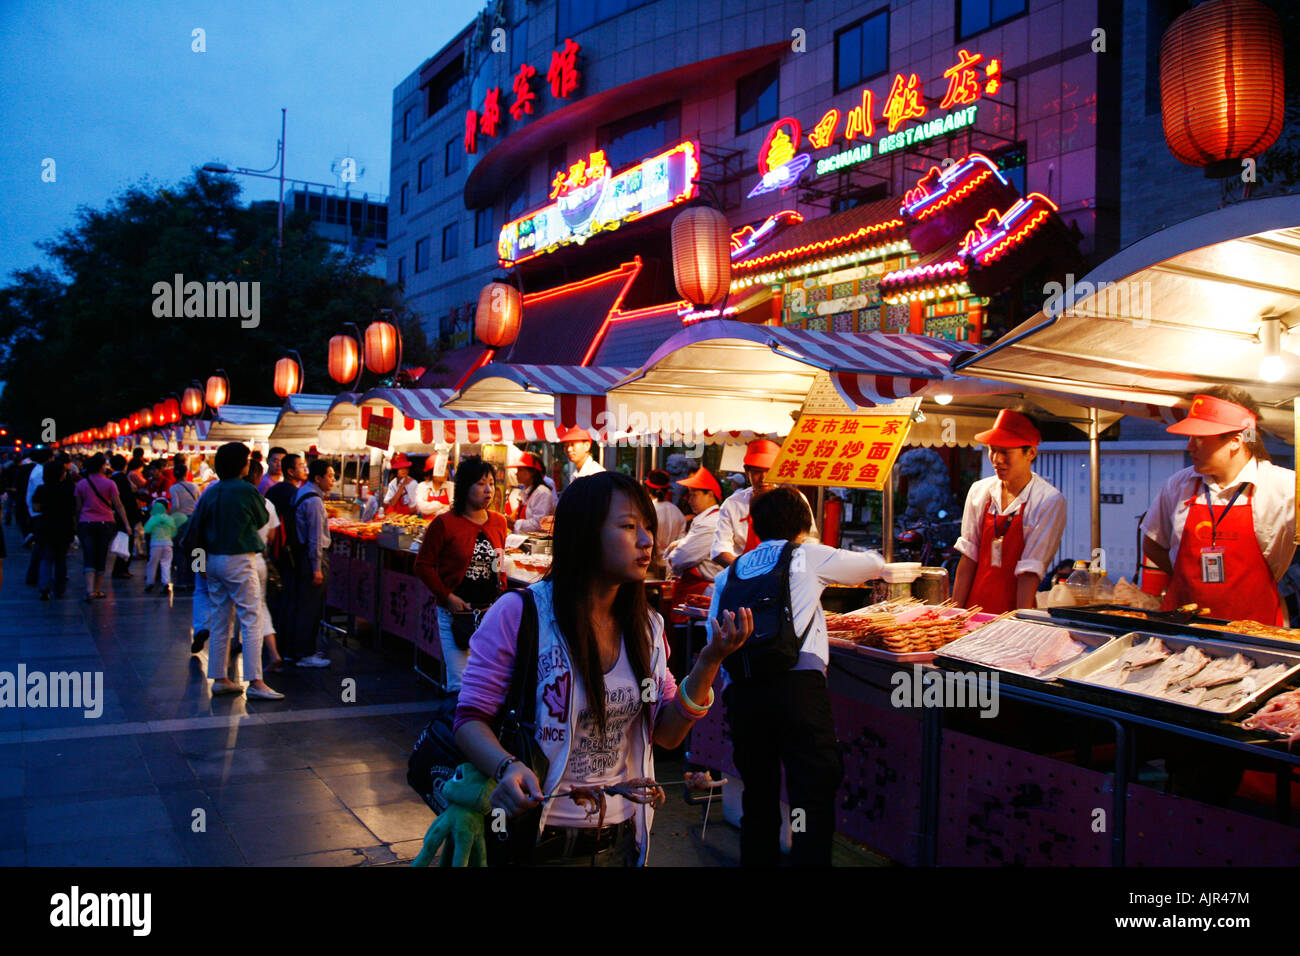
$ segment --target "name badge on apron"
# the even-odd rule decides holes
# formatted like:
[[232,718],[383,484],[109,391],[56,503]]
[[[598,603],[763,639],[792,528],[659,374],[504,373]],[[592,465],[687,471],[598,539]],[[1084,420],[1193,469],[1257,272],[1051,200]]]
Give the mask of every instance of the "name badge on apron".
[[991,543],[990,554],[990,562],[992,567],[998,568],[1002,567],[1003,559],[1003,539],[997,536]]
[[1201,549],[1200,558],[1202,582],[1208,584],[1215,584],[1224,583],[1226,579],[1225,572],[1225,553],[1223,547],[1210,547]]

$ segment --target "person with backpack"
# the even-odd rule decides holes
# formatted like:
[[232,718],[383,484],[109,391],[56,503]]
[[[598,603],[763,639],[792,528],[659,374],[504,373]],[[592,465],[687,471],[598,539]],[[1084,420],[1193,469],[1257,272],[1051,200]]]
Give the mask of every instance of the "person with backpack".
[[264,494],[266,501],[281,518],[281,535],[272,537],[268,547],[269,564],[279,578],[281,587],[278,595],[273,595],[269,605],[272,621],[282,652],[294,645],[293,630],[295,623],[298,585],[296,564],[294,558],[298,545],[296,522],[293,518],[294,501],[300,488],[307,482],[307,464],[301,455],[285,454],[280,458],[281,480],[271,485]]
[[[629,866],[645,864],[654,806],[663,805],[663,790],[654,785],[653,745],[675,748],[714,701],[711,687],[723,658],[743,645],[753,623],[747,610],[713,622],[713,636],[680,686],[668,669],[663,619],[647,605],[644,583],[653,553],[656,512],[644,488],[636,480],[614,471],[576,479],[561,497],[555,514],[553,563],[549,576],[526,591],[505,593],[486,614],[473,637],[456,710],[454,739],[466,758],[497,784],[490,803],[516,819],[510,826],[523,829],[531,864]],[[496,727],[515,675],[516,655],[527,643],[536,651],[536,664],[521,676],[535,704],[535,719],[528,727],[537,750],[528,760],[503,748]],[[521,636],[525,619],[535,623],[535,640]]]
[[779,486],[753,498],[750,511],[758,546],[747,550],[716,578],[710,618],[744,606],[754,610],[754,634],[747,643],[722,662],[728,679],[723,695],[734,746],[734,763],[743,781],[741,840],[741,866],[778,866],[780,861],[780,803],[781,771],[784,766],[789,805],[804,810],[804,827],[792,834],[792,856],[795,866],[830,866],[835,820],[835,794],[843,775],[842,758],[836,742],[826,677],[830,647],[820,597],[827,585],[856,585],[879,576],[885,563],[879,553],[846,551],[803,540],[811,529],[811,515],[804,497],[792,486]]
[[[173,481],[167,491],[167,496],[170,503],[170,512],[174,515],[184,515],[187,521],[193,513],[200,493],[197,485],[189,479],[189,474],[183,455],[177,455],[172,468]],[[178,588],[188,590],[194,588],[194,574],[191,555],[185,553],[180,547],[176,549],[173,564]]]
[[334,470],[325,459],[313,460],[308,469],[309,481],[300,488],[294,500],[292,516],[296,525],[297,539],[294,555],[297,577],[295,619],[292,630],[293,646],[285,649],[285,659],[295,658],[298,667],[319,668],[330,666],[331,660],[318,644],[320,625],[324,617],[331,540],[324,497],[332,491],[335,481]]
[[[137,487],[127,469],[127,460],[122,454],[114,454],[110,460],[113,471],[111,479],[118,489],[118,495],[126,515],[127,527],[123,529],[130,540],[134,539],[135,529],[141,519],[139,500],[136,493]],[[129,570],[130,557],[129,552],[126,558],[114,556],[111,574],[112,579],[128,579],[133,576]],[[132,467],[137,461],[142,468],[143,461],[142,457],[132,457]],[[142,451],[137,447],[136,452]]]

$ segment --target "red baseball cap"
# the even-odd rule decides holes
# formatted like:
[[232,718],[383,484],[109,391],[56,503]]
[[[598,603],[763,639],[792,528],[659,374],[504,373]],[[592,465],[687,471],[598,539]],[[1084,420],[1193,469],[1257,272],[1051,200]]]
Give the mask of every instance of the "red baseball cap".
[[721,501],[722,495],[721,486],[715,477],[704,467],[700,467],[693,475],[686,479],[680,480],[676,483],[687,488],[695,488],[710,491]]
[[977,433],[974,437],[977,442],[986,445],[1009,448],[1026,446],[1037,447],[1041,440],[1041,434],[1031,421],[1023,414],[1009,409],[1002,409],[997,415],[993,428]]
[[397,453],[391,460],[390,467],[394,469],[407,468],[412,467],[412,463],[404,453]]
[[781,447],[777,442],[767,439],[756,439],[748,444],[743,461],[743,466],[764,469],[770,469],[775,461]]
[[579,427],[574,427],[568,429],[565,433],[561,443],[566,443],[580,441],[595,441],[586,429]]
[[1193,436],[1206,436],[1227,434],[1254,427],[1257,423],[1256,416],[1243,406],[1205,394],[1198,394],[1194,398],[1188,415],[1181,421],[1167,427],[1168,433]]
[[531,468],[539,472],[540,474],[545,475],[545,469],[539,458],[535,455],[528,452],[523,452],[515,467],[524,467]]
[[670,482],[670,477],[666,471],[662,469],[654,469],[649,473],[644,482],[646,487],[656,491],[662,491],[668,489]]

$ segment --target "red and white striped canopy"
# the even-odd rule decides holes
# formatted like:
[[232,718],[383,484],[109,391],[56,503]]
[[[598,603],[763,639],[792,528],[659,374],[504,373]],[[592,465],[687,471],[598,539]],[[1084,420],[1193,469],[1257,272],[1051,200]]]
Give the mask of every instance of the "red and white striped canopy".
[[607,404],[606,391],[632,372],[632,368],[491,363],[474,371],[456,395],[445,403],[444,408],[470,408],[498,414],[552,414],[562,433],[565,429],[576,426],[602,433]]
[[394,418],[393,431],[394,444],[431,444],[435,442],[454,443],[558,441],[559,437],[551,413],[491,417],[478,410],[448,408],[442,404],[455,394],[454,389],[411,389],[378,388],[367,391],[358,401],[361,411],[361,429],[367,428],[371,413]]

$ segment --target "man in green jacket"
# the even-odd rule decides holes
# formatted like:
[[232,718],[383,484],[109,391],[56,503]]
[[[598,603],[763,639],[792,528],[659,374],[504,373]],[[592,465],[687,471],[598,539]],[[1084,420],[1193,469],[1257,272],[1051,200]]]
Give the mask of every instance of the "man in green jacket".
[[258,531],[270,518],[257,488],[240,479],[249,471],[249,448],[238,442],[222,445],[216,453],[216,469],[219,480],[201,494],[190,522],[193,530],[187,544],[203,549],[208,597],[211,605],[208,677],[213,679],[212,696],[245,693],[243,685],[228,678],[229,652],[232,628],[232,604],[242,632],[244,676],[250,680],[247,697],[259,699],[283,699],[283,695],[274,691],[262,681],[260,611],[263,599],[256,557],[264,548]]

